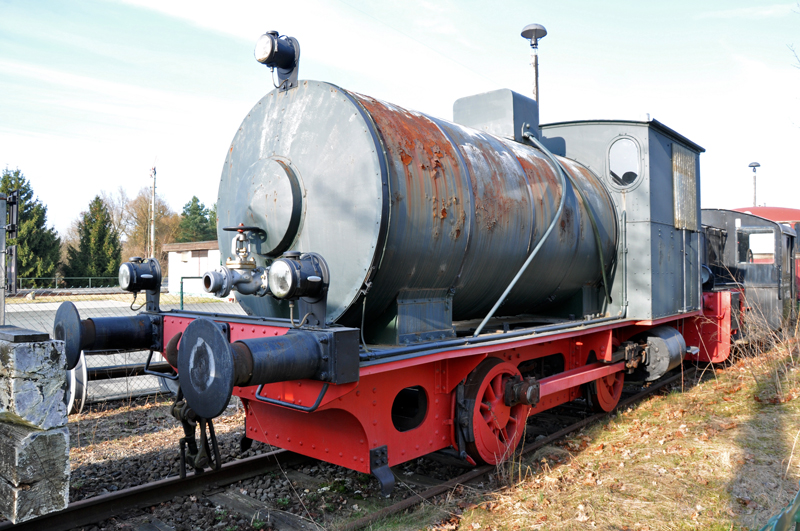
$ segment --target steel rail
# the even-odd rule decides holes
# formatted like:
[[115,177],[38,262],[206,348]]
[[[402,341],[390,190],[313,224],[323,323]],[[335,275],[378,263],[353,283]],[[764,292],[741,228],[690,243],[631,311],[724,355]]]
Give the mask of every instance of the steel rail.
[[112,517],[121,515],[128,511],[152,506],[177,496],[183,496],[214,487],[223,486],[264,473],[275,467],[300,463],[310,458],[284,450],[277,450],[263,455],[259,455],[225,463],[219,471],[212,471],[188,476],[184,479],[172,477],[106,494],[80,500],[70,504],[66,509],[38,517],[15,525],[7,521],[0,524],[0,530],[27,531],[66,531],[73,528],[97,523]]
[[[349,522],[338,528],[341,531],[353,531],[362,529],[389,516],[406,510],[431,498],[445,493],[462,484],[472,481],[497,470],[496,465],[485,465],[473,469],[457,477],[419,493],[387,507],[356,520]],[[519,455],[529,454],[569,434],[586,426],[602,420],[612,413],[628,406],[679,380],[693,375],[698,369],[692,368],[653,385],[645,390],[619,402],[611,412],[596,414],[564,428],[530,445],[525,445]]]

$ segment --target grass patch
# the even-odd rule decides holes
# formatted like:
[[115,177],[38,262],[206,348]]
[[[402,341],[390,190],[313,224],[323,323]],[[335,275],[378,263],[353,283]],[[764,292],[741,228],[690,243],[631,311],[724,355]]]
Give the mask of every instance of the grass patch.
[[[800,376],[795,363],[800,360],[794,341],[783,341],[767,353],[746,353],[724,370],[708,366],[685,392],[675,391],[650,399],[555,445],[540,449],[534,456],[512,464],[514,483],[489,495],[480,503],[465,510],[456,529],[581,529],[588,528],[644,530],[667,529],[749,529],[761,527],[795,497],[800,476],[800,445],[795,444],[800,433]],[[449,529],[444,521],[438,529]]]

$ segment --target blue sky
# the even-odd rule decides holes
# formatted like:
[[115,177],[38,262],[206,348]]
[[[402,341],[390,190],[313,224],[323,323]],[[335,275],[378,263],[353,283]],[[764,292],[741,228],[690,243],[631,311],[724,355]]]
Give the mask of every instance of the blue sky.
[[228,145],[247,112],[272,86],[268,70],[253,60],[253,45],[261,33],[272,28],[301,40],[301,78],[323,80],[409,108],[450,119],[455,98],[504,87],[526,94],[530,91],[529,47],[518,34],[525,23],[543,23],[550,33],[540,44],[541,122],[601,118],[643,119],[647,113],[708,149],[701,157],[702,206],[730,208],[752,204],[751,161],[760,161],[758,203],[800,208],[797,154],[800,143],[800,72],[787,45],[800,45],[800,7],[795,3],[724,1],[513,1],[501,2],[408,0],[403,2],[356,0],[239,1],[225,2],[137,0],[64,2],[0,0],[0,166],[22,169],[49,210],[49,222],[62,233],[100,190],[115,192],[121,185],[132,196],[151,182],[147,172],[157,158],[159,194],[177,211],[195,194],[209,206],[216,201],[219,175]]

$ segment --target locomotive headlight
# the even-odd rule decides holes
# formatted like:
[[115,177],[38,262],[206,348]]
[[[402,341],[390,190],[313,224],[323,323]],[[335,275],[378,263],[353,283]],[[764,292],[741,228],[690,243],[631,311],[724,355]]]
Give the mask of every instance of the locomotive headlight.
[[256,43],[254,54],[257,61],[263,64],[268,63],[272,57],[273,51],[275,47],[275,42],[276,38],[271,34],[268,33],[261,36]]
[[278,259],[269,267],[268,280],[269,289],[276,298],[282,299],[291,297],[296,289],[297,283],[295,273],[297,267],[293,261],[286,259]]
[[160,266],[156,260],[152,258],[145,260],[138,257],[134,257],[128,262],[121,264],[118,275],[119,285],[123,290],[135,293],[144,290],[156,290],[160,289],[161,281],[161,273]]
[[128,267],[129,263],[123,263],[120,267],[118,277],[120,288],[127,291],[131,283],[131,269]]
[[302,254],[295,251],[285,252],[282,257],[274,261],[270,266],[267,278],[269,292],[277,299],[295,299],[302,298],[308,302],[312,302],[321,298],[327,290],[329,279],[328,267],[323,258],[315,253],[308,253]]
[[269,67],[276,67],[280,69],[292,69],[296,68],[299,54],[299,45],[296,40],[290,37],[281,37],[277,31],[270,31],[261,36],[258,40],[255,47],[254,54],[257,61]]

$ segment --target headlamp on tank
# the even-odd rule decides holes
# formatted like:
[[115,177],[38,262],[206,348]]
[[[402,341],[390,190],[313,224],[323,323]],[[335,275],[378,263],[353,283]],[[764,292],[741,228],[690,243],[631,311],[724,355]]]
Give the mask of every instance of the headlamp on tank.
[[268,281],[270,290],[275,297],[281,299],[289,297],[290,299],[296,289],[297,283],[295,279],[295,271],[297,266],[293,260],[281,259],[273,263],[268,274]]
[[260,37],[255,45],[254,55],[257,61],[272,69],[277,69],[279,82],[278,87],[281,92],[297,86],[297,81],[300,51],[299,41],[292,37],[282,36],[276,31],[269,31]]
[[118,277],[120,286],[123,290],[135,293],[143,290],[150,291],[159,290],[161,285],[161,271],[157,260],[150,258],[145,260],[140,257],[132,257],[129,262],[121,264]]
[[287,300],[301,298],[313,300],[321,298],[328,285],[329,278],[327,265],[320,255],[313,253],[307,253],[302,255],[298,252],[287,252],[280,258],[274,261],[269,268],[268,277],[269,290],[275,298]]

